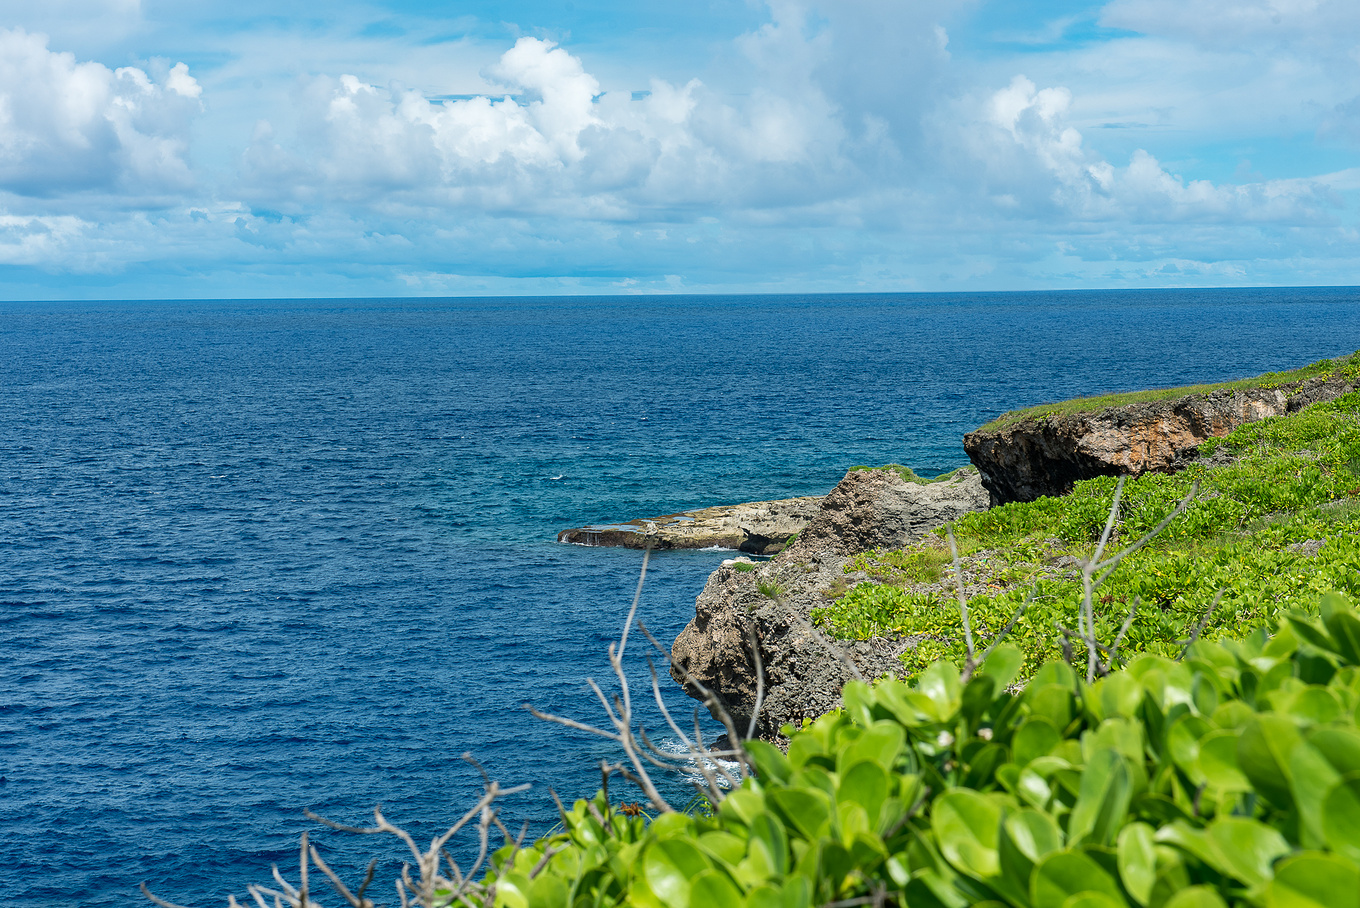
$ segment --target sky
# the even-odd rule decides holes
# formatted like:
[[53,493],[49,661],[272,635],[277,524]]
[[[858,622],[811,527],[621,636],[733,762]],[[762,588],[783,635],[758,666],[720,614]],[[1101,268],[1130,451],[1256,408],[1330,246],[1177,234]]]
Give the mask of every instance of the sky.
[[0,299],[316,297],[698,292],[875,292],[1360,284],[1360,4],[1352,0],[689,0],[446,0],[332,0],[326,5],[237,0],[0,0]]

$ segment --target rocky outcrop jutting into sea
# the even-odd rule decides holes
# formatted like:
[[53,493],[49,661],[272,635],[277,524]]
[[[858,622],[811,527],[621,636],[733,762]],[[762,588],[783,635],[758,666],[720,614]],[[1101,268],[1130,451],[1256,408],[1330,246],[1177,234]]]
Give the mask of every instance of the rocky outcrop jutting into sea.
[[[837,706],[842,686],[854,674],[808,621],[811,609],[827,602],[821,594],[841,581],[844,565],[855,554],[873,548],[901,547],[967,512],[987,507],[988,497],[976,472],[970,469],[929,485],[909,482],[894,470],[852,470],[822,502],[820,510],[795,542],[768,563],[730,561],[714,572],[697,600],[695,616],[674,642],[672,676],[685,685],[682,667],[717,696],[743,733],[755,706],[756,674],[749,642],[754,631],[765,671],[767,690],[756,733],[773,736],[783,723],[819,714]],[[900,667],[897,656],[915,640],[876,640],[837,644],[866,679]]]
[[964,449],[981,474],[993,504],[1032,500],[1041,496],[1067,494],[1076,481],[1097,476],[1175,471],[1195,458],[1200,444],[1211,437],[1223,437],[1243,423],[1294,412],[1312,403],[1333,399],[1353,389],[1351,381],[1337,377],[1308,379],[1271,389],[1223,390],[1055,416],[1028,417],[993,430],[972,432],[963,438]]
[[613,546],[640,549],[680,549],[725,548],[756,554],[772,554],[781,550],[791,537],[803,530],[817,514],[823,499],[815,496],[698,509],[649,519],[640,519],[618,524],[596,525],[562,531],[558,535],[558,542],[595,546]]

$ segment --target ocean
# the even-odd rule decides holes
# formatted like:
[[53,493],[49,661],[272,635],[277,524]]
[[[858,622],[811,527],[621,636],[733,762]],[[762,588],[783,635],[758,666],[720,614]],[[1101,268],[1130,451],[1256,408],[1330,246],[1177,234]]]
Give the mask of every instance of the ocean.
[[[375,806],[426,840],[476,800],[481,777],[459,757],[470,752],[502,783],[535,785],[505,804],[506,821],[541,835],[556,821],[550,790],[569,801],[598,787],[600,760],[618,757],[610,742],[534,720],[524,703],[591,722],[602,718],[584,679],[609,680],[606,646],[622,630],[642,553],[556,544],[557,530],[717,504],[825,493],[854,465],[899,462],[928,475],[966,464],[960,436],[1006,409],[1073,396],[1238,378],[1360,349],[1360,289],[1348,288],[967,294],[0,303],[0,903],[9,906],[144,906],[138,883],[181,905],[222,905],[279,866],[295,874],[298,836],[309,829],[325,855],[348,873],[379,856],[390,879],[402,854],[392,843],[320,829],[302,809],[361,825]],[[640,609],[645,622],[667,643],[683,628],[708,575],[730,552],[702,551],[653,555]],[[629,672],[649,703],[643,647],[633,637]],[[668,683],[666,703],[687,717],[695,704]],[[688,781],[671,777],[666,794],[683,803]],[[654,704],[642,722],[664,733]]]

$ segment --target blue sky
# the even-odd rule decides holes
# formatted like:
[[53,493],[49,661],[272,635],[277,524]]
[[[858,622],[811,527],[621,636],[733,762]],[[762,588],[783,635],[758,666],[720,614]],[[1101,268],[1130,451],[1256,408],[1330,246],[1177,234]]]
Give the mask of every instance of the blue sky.
[[325,7],[254,0],[0,0],[0,298],[149,298],[689,292],[933,291],[1105,287],[1360,284],[1360,5],[1352,0],[1052,0],[862,0],[695,0],[686,4],[604,0],[328,3]]

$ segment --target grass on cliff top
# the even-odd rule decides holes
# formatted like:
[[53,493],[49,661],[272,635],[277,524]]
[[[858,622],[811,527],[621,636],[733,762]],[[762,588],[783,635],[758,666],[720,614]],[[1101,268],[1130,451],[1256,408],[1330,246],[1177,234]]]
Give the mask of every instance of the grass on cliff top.
[[1088,412],[1124,405],[1161,400],[1225,390],[1269,389],[1311,378],[1342,374],[1353,379],[1360,378],[1360,350],[1348,356],[1316,362],[1291,371],[1267,373],[1254,377],[1213,384],[1200,384],[1177,387],[1108,394],[1037,405],[1007,412],[980,427],[977,431],[993,431],[1029,419],[1040,419],[1082,412]]
[[[1284,608],[1313,608],[1322,592],[1335,589],[1360,597],[1360,391],[1291,415],[1251,423],[1202,446],[1205,455],[1221,448],[1233,459],[1215,468],[1201,463],[1175,475],[1150,474],[1126,481],[1119,523],[1107,555],[1140,538],[1168,514],[1198,479],[1201,487],[1193,504],[1150,544],[1125,560],[1096,594],[1097,638],[1112,641],[1132,609],[1135,615],[1120,652],[1177,655],[1220,591],[1223,597],[1209,615],[1202,635],[1208,640],[1273,624]],[[1059,625],[1076,630],[1081,588],[1076,560],[1091,554],[1108,515],[1116,480],[1105,477],[1077,483],[1071,495],[1008,505],[966,515],[956,525],[972,625],[980,652],[1033,590],[1034,599],[1008,639],[1025,653],[1025,673],[1061,655],[1064,639]],[[966,653],[950,560],[942,532],[905,549],[861,554],[845,567],[851,588],[830,605],[812,611],[813,622],[837,639],[921,638],[902,658],[904,676],[915,676],[939,658],[962,664]]]

